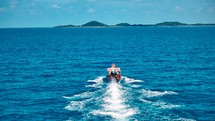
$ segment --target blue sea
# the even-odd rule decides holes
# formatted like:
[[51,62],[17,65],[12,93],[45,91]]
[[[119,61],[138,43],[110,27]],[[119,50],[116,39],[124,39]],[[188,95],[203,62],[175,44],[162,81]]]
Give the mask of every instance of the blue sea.
[[[0,29],[0,121],[7,121],[95,121],[199,121],[215,121],[215,27],[115,27],[111,28],[20,28]],[[106,70],[112,63],[121,68],[122,78],[121,83],[112,82],[108,82],[106,78]]]

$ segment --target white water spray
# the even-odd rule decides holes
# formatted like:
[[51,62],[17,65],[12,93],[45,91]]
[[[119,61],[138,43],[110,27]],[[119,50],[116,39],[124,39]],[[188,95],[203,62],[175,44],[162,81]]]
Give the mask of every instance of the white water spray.
[[111,117],[116,119],[117,120],[127,120],[128,117],[134,114],[136,114],[136,111],[133,109],[129,108],[129,106],[125,104],[124,93],[123,89],[122,91],[122,86],[117,83],[113,81],[113,82],[110,83],[110,85],[108,85],[106,92],[105,92],[103,100],[104,104],[102,105],[103,109],[101,110],[96,110],[92,112],[95,114],[106,115],[111,116]]

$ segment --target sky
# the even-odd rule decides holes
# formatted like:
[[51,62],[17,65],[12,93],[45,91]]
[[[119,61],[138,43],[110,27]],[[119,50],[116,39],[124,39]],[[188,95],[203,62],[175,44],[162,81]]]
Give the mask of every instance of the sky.
[[114,25],[119,23],[142,24],[153,24],[166,21],[177,21],[190,24],[193,23],[215,23],[215,0],[0,0],[0,28],[27,27],[52,27],[58,25],[65,25],[69,24],[76,25],[81,25],[90,21],[94,20],[110,25]]

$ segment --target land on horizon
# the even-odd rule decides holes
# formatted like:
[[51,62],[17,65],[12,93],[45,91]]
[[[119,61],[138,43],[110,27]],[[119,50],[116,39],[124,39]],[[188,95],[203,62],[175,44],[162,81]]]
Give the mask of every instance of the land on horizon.
[[153,24],[134,24],[124,23],[120,23],[113,25],[107,25],[107,24],[96,21],[92,21],[88,22],[82,25],[71,25],[73,24],[65,25],[58,25],[53,27],[56,28],[67,28],[82,27],[122,27],[137,26],[215,26],[215,23],[198,23],[192,24],[182,23],[177,21],[173,21],[169,22],[169,21]]

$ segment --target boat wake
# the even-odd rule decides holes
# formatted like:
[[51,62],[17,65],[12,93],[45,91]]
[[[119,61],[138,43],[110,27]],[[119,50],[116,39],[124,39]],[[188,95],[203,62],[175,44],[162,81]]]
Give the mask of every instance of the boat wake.
[[[122,76],[121,84],[114,81],[108,84],[105,80],[106,76],[102,76],[92,80],[88,80],[88,85],[86,87],[89,91],[84,92],[70,96],[62,96],[70,102],[65,108],[66,110],[73,111],[79,114],[82,120],[101,120],[101,119],[126,121],[131,120],[138,120],[144,118],[144,120],[174,120],[183,119],[188,120],[188,119],[170,114],[169,115],[169,110],[174,109],[180,108],[182,105],[172,104],[163,100],[164,96],[170,95],[173,96],[177,96],[178,93],[171,91],[153,91],[148,89],[144,89],[144,80],[136,80],[128,77]],[[77,120],[77,117],[70,117],[69,120]]]
[[110,85],[108,85],[106,92],[105,91],[103,101],[104,103],[102,105],[102,109],[92,111],[93,114],[96,115],[107,115],[119,120],[126,120],[127,118],[128,117],[134,114],[136,114],[137,111],[134,109],[133,109],[128,105],[126,105],[126,101],[128,101],[125,97],[125,92],[122,88],[122,86],[117,83],[113,81]]

